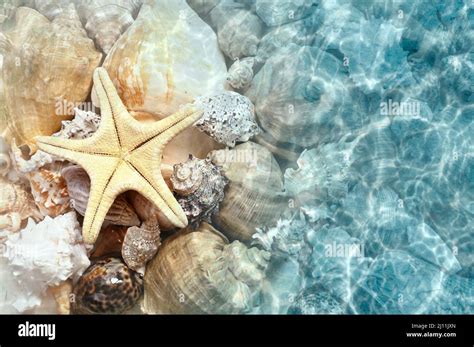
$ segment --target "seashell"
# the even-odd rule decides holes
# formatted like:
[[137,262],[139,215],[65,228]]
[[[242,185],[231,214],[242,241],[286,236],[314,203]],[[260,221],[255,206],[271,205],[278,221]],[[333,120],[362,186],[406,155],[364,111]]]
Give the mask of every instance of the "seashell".
[[319,0],[300,0],[288,2],[280,2],[276,3],[270,0],[256,0],[255,6],[256,8],[256,12],[260,18],[264,21],[267,26],[276,26],[298,20],[312,14],[317,7]]
[[217,5],[218,5],[221,0],[186,0],[187,4],[202,18],[205,18],[213,8]]
[[65,165],[61,163],[55,163],[31,172],[27,175],[30,185],[32,194],[35,202],[40,211],[43,215],[47,215],[51,217],[55,217],[71,210],[69,195],[65,180],[61,174],[61,170]]
[[85,111],[78,108],[74,108],[74,113],[75,117],[70,121],[63,121],[60,131],[53,135],[54,136],[71,139],[82,139],[90,137],[94,133],[96,132],[99,126],[101,117],[94,112],[90,111]]
[[233,60],[244,57],[251,56],[256,56],[258,45],[265,29],[265,25],[256,14],[248,10],[242,5],[237,4],[232,1],[222,1],[210,12],[209,16],[217,33],[219,46],[226,56]]
[[176,228],[153,203],[148,200],[143,196],[137,192],[133,191],[126,192],[128,200],[139,217],[143,221],[151,219],[156,218],[161,230],[171,230]]
[[11,160],[9,154],[8,147],[9,147],[2,136],[0,136],[0,176],[4,176],[7,175],[10,170],[11,166]]
[[132,226],[128,228],[121,250],[122,258],[129,268],[142,274],[144,273],[145,264],[154,257],[161,243],[160,238],[160,230],[156,220],[151,220],[143,223],[141,227]]
[[229,244],[227,239],[215,229],[207,223],[203,223],[195,232],[188,228],[181,230],[164,241],[156,257],[148,264],[145,276],[145,289],[143,305],[143,309],[145,313],[200,314],[207,313],[220,314],[249,312],[255,304],[260,292],[260,284],[264,276],[270,255],[267,251],[247,247],[238,241]]
[[73,312],[82,314],[87,313],[97,314],[114,313],[120,313],[133,307],[140,297],[143,292],[143,281],[139,274],[130,269],[118,258],[109,257],[95,262],[86,270],[78,281],[74,286],[75,301],[73,305]]
[[47,217],[37,224],[30,218],[27,226],[17,233],[10,234],[5,241],[5,251],[4,255],[8,261],[8,266],[15,276],[17,282],[22,286],[38,289],[37,297],[50,286],[56,286],[70,278],[74,280],[90,265],[86,249],[82,241],[80,226],[73,211],[54,218]]
[[145,112],[161,118],[177,111],[180,106],[192,102],[195,97],[223,89],[227,71],[224,58],[218,47],[216,35],[183,0],[172,1],[161,0],[145,3],[136,20],[118,40],[106,58],[103,65],[107,70],[121,98],[128,110],[142,113]]
[[22,185],[10,182],[2,179],[0,182],[0,229],[5,229],[13,232],[19,230],[22,221],[30,217],[37,221],[41,220],[42,216],[33,202],[33,198],[31,195]]
[[224,199],[220,206],[219,212],[213,219],[217,226],[222,229],[224,233],[232,239],[236,239],[246,242],[250,241],[257,228],[275,222],[286,207],[287,203],[281,194],[283,187],[282,174],[278,164],[272,154],[264,147],[252,142],[247,142],[237,146],[233,149],[220,150],[211,152],[209,156],[214,164],[221,167],[224,174],[230,181],[226,190]]
[[12,139],[11,150],[13,161],[13,165],[16,171],[22,174],[28,174],[36,171],[45,166],[54,162],[55,158],[49,154],[38,149],[29,159],[25,159],[21,150],[16,144],[15,139]]
[[197,98],[195,104],[199,107],[205,110],[203,116],[193,125],[213,138],[218,142],[234,148],[236,141],[245,142],[255,135],[261,132],[255,120],[254,107],[248,98],[232,91],[225,91],[221,93]]
[[12,19],[15,14],[17,8],[21,6],[25,5],[26,1],[22,0],[3,0],[1,4],[0,5],[0,24],[4,23],[7,19]]
[[228,182],[227,178],[223,176],[220,169],[216,166],[208,159],[203,160],[195,158],[191,155],[187,162],[175,165],[173,174],[171,179],[173,190],[177,192],[179,197],[178,201],[186,214],[191,224],[195,226],[200,224],[202,220],[210,221],[211,217],[218,212],[220,204],[224,198],[224,189]]
[[348,309],[345,304],[340,301],[337,297],[335,297],[323,287],[316,285],[305,289],[297,295],[287,313],[292,314],[339,314],[339,315],[348,313]]
[[[5,99],[7,111],[6,122],[1,126],[8,141],[16,137],[18,145],[27,144],[34,145],[34,137],[38,135],[49,135],[60,129],[61,121],[70,118],[59,105],[65,100],[69,103],[83,102],[87,98],[92,82],[92,73],[94,68],[98,66],[101,59],[101,54],[95,50],[94,44],[87,36],[75,11],[73,4],[60,14],[51,22],[45,17],[33,9],[22,7],[18,8],[15,15],[15,22],[12,30],[4,33],[0,47],[4,47],[3,75]],[[51,77],[51,71],[54,71],[54,78]]]
[[51,21],[68,9],[70,4],[73,3],[69,0],[34,0],[34,8],[40,13],[46,17]]
[[94,245],[94,248],[89,258],[100,258],[106,256],[116,256],[120,255],[127,228],[126,226],[108,225],[100,232],[97,240]]
[[52,293],[57,305],[57,314],[70,314],[71,308],[71,304],[72,284],[70,280],[68,280],[56,286],[50,287],[48,289],[50,293]]
[[[85,212],[89,198],[90,186],[90,179],[85,170],[83,170],[79,165],[72,165],[62,169],[62,174],[66,182],[72,206],[77,212],[83,216]],[[114,224],[128,226],[139,225],[140,222],[135,212],[130,204],[126,200],[125,195],[119,195],[110,208],[105,218],[105,220]]]
[[250,86],[254,76],[254,72],[253,68],[256,63],[256,58],[252,57],[248,57],[236,60],[231,66],[228,71],[227,76],[227,81],[233,89],[245,89]]
[[112,47],[118,39],[128,28],[134,21],[144,0],[91,0],[93,1],[80,2],[77,6],[78,12],[81,19],[85,24],[85,28],[90,36],[105,54],[109,53]]

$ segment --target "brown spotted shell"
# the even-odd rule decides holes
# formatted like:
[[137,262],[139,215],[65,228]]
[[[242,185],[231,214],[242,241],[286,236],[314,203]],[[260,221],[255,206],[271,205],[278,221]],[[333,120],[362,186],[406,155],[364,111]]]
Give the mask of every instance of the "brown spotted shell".
[[146,222],[140,227],[133,226],[128,228],[122,247],[122,257],[129,268],[138,272],[142,272],[146,263],[154,257],[160,245],[160,230],[156,220],[154,221]]
[[74,313],[90,313],[94,314],[119,313],[131,308],[139,299],[143,291],[143,281],[140,275],[127,267],[119,258],[108,257],[97,261],[90,266],[83,274],[74,287]]
[[[83,170],[79,165],[73,165],[62,169],[62,175],[66,181],[67,187],[73,208],[80,214],[84,216],[89,198],[90,188],[90,179],[85,170]],[[132,206],[127,201],[124,195],[119,195],[110,208],[105,218],[105,220],[114,224],[128,226],[139,225],[140,221]]]

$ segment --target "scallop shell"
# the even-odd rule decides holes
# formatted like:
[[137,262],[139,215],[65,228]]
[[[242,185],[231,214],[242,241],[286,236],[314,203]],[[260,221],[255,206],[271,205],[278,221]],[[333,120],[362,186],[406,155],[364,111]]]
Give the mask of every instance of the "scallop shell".
[[135,226],[128,228],[122,247],[122,258],[129,268],[140,273],[144,273],[144,267],[146,263],[154,257],[161,243],[159,226],[156,221],[150,221],[144,222],[140,228]]
[[244,96],[232,91],[225,91],[216,94],[200,97],[195,100],[195,104],[200,108],[204,109],[204,115],[193,125],[213,138],[218,142],[231,147],[235,146],[236,141],[245,142],[255,135],[261,132],[261,130],[256,123],[254,107],[250,100]]
[[256,248],[249,248],[237,241],[230,244],[226,238],[210,225],[203,222],[195,232],[188,228],[180,231],[164,241],[156,257],[148,264],[145,276],[145,289],[143,309],[146,313],[198,314],[209,313],[217,314],[250,312],[260,292],[260,284],[264,276],[270,255],[267,251],[260,250]]
[[75,301],[73,305],[73,312],[82,314],[87,313],[97,314],[98,313],[120,313],[133,307],[140,297],[143,291],[143,281],[140,275],[127,267],[119,258],[108,257],[94,262],[83,274],[74,287]]
[[178,201],[193,226],[199,225],[202,220],[210,221],[211,217],[218,212],[220,204],[224,198],[224,189],[228,182],[227,178],[223,176],[220,169],[216,166],[208,159],[203,160],[190,156],[187,162],[175,165],[173,174],[171,180],[173,188],[178,194]]
[[137,15],[144,0],[91,0],[78,3],[78,12],[81,19],[84,23],[89,36],[92,38],[105,54],[109,53],[112,47],[118,39],[133,22]]
[[[90,187],[90,179],[85,170],[83,170],[79,165],[72,165],[62,169],[62,174],[66,182],[68,191],[71,199],[71,205],[77,212],[83,216],[85,213],[89,197]],[[135,212],[130,204],[126,200],[124,195],[119,195],[110,208],[105,218],[105,220],[113,224],[129,226],[139,225],[140,222]]]
[[[60,129],[61,121],[71,117],[59,106],[64,101],[71,103],[83,102],[88,96],[92,82],[92,73],[94,68],[98,66],[101,59],[101,54],[95,50],[94,44],[87,36],[78,17],[73,5],[69,7],[51,22],[45,17],[33,9],[22,7],[18,8],[15,15],[15,23],[12,31],[5,32],[0,41],[0,47],[4,47],[3,75],[5,98],[7,110],[7,119],[1,130],[5,131],[7,142],[16,137],[19,146],[26,143],[34,146],[34,136],[39,135],[50,135]],[[54,77],[50,76],[54,70]]]
[[233,149],[213,151],[209,155],[213,163],[221,167],[225,175],[230,181],[226,190],[224,199],[220,206],[219,212],[213,219],[217,226],[228,236],[232,239],[236,239],[246,242],[251,241],[253,235],[256,231],[256,227],[273,224],[288,205],[282,195],[283,185],[282,174],[278,164],[272,154],[264,147],[252,142],[247,142],[237,146]]
[[231,66],[228,71],[227,76],[227,81],[232,88],[239,89],[245,89],[250,86],[254,76],[254,71],[253,69],[256,62],[256,58],[252,57],[248,57],[236,60]]

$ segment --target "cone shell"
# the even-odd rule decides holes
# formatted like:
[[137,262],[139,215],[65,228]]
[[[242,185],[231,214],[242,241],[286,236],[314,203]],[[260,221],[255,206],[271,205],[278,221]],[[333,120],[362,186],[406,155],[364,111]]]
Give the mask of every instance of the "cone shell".
[[287,206],[287,202],[281,195],[283,188],[282,173],[278,164],[272,154],[264,147],[252,142],[247,142],[229,150],[220,150],[211,152],[209,156],[216,165],[221,166],[225,175],[230,181],[226,190],[224,199],[220,206],[220,210],[213,220],[222,232],[230,238],[248,242],[252,240],[252,235],[256,232],[256,228],[271,224],[277,220],[282,212]]
[[[79,165],[72,165],[62,170],[62,174],[67,184],[67,188],[71,200],[71,204],[78,213],[84,216],[89,198],[90,188],[90,179],[85,170],[83,170]],[[105,220],[113,224],[129,226],[138,225],[140,222],[135,212],[132,207],[125,198],[123,194],[117,197],[106,215]]]
[[229,244],[227,238],[207,223],[203,223],[195,232],[190,229],[184,229],[164,241],[156,257],[148,264],[145,276],[145,291],[143,308],[146,313],[160,313],[195,314],[211,313],[215,314],[248,312],[252,307],[254,300],[259,295],[260,287],[270,254],[255,248],[250,249],[238,241]]
[[101,54],[96,50],[92,41],[87,36],[78,17],[72,3],[69,8],[57,16],[52,22],[35,10],[23,6],[16,10],[14,28],[0,37],[0,47],[4,50],[3,76],[6,107],[7,111],[5,117],[6,122],[2,122],[1,129],[6,135],[8,141],[16,137],[18,145],[27,143],[34,146],[34,137],[38,135],[50,135],[60,129],[62,121],[71,117],[61,107],[63,102],[72,103],[83,102],[87,97],[91,87],[93,69],[99,65]]

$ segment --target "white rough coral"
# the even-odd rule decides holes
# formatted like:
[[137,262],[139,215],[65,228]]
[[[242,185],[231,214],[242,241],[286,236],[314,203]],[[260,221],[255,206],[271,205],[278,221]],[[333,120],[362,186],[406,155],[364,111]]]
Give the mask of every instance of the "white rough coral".
[[41,298],[48,287],[58,285],[69,278],[77,279],[90,264],[85,246],[82,242],[80,227],[74,211],[54,218],[47,217],[37,225],[33,220],[29,219],[27,226],[19,232],[8,236],[5,242],[5,251],[3,255],[6,260],[9,270],[13,275],[18,287],[28,289],[13,301],[12,305],[21,312],[40,304]]

